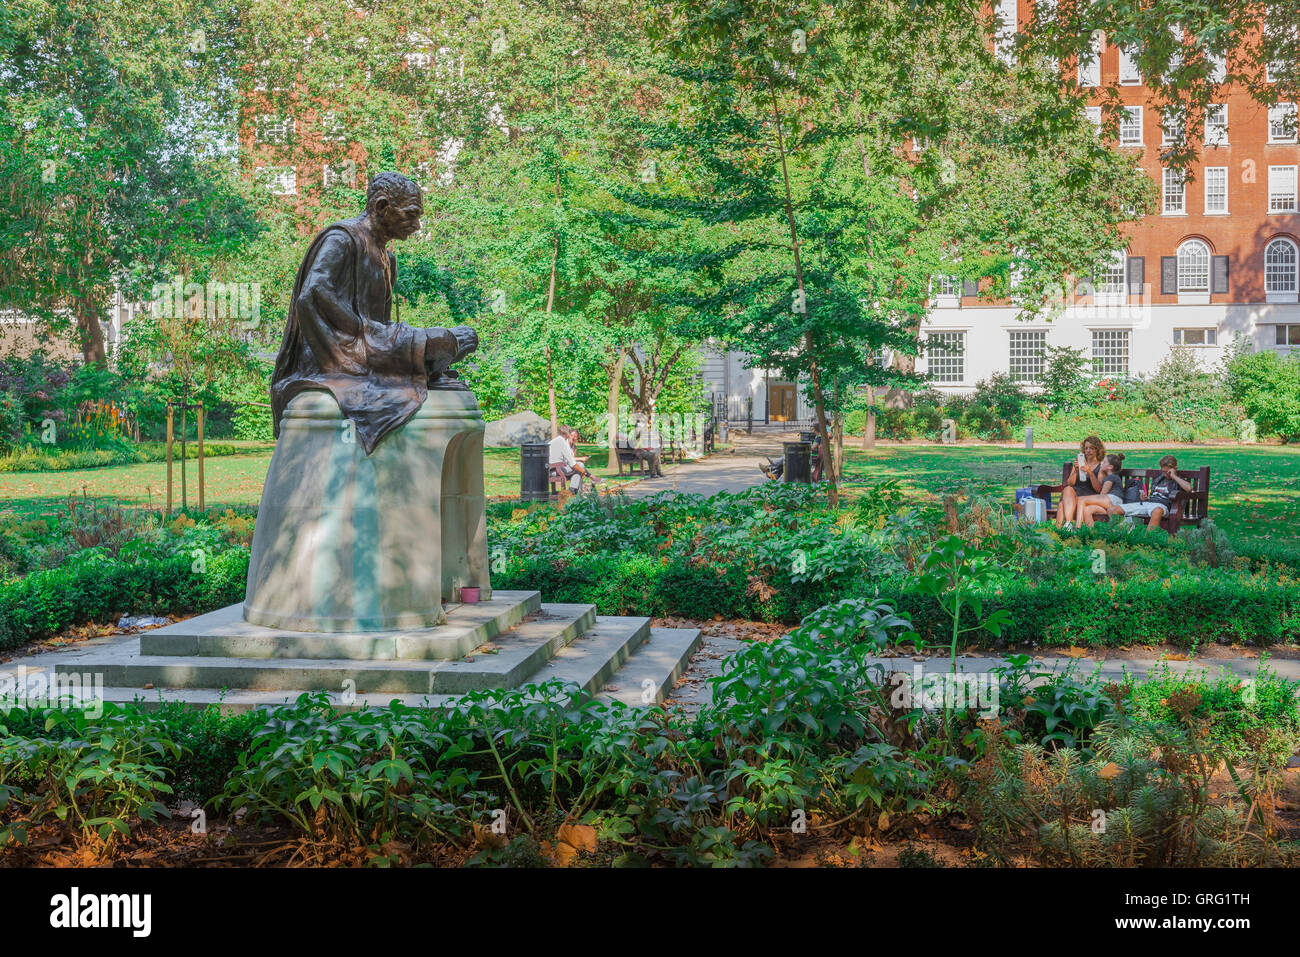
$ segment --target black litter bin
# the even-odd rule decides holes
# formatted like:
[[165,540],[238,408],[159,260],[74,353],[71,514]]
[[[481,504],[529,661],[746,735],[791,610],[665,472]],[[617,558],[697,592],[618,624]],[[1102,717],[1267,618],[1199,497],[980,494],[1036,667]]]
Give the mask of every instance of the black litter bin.
[[799,441],[805,443],[811,443],[815,442],[816,436],[816,431],[800,431],[799,436]]
[[549,497],[549,443],[530,443],[521,445],[521,499],[526,502],[533,501],[546,501]]
[[781,481],[788,482],[800,482],[806,484],[811,483],[811,443],[803,441],[783,443],[784,451],[784,469]]

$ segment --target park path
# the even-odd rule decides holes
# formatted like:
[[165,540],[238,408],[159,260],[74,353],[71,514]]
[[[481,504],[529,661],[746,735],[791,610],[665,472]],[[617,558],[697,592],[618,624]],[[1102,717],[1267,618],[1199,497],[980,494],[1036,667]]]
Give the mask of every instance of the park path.
[[626,494],[635,499],[667,491],[674,491],[708,496],[721,492],[737,493],[767,481],[760,469],[770,459],[780,459],[783,453],[783,441],[798,439],[797,433],[783,433],[772,431],[748,435],[732,431],[729,441],[731,450],[717,452],[698,462],[665,466],[663,477],[640,481],[626,489]]
[[666,491],[697,494],[708,496],[724,491],[735,493],[767,480],[759,469],[766,460],[750,454],[738,454],[719,453],[696,463],[666,466],[662,477],[645,479],[626,489],[626,494],[633,498],[640,498]]

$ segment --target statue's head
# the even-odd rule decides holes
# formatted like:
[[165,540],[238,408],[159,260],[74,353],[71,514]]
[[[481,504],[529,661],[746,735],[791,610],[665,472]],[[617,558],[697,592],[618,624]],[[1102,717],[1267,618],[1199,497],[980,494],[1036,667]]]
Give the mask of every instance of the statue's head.
[[398,239],[404,239],[418,231],[423,208],[420,187],[410,179],[395,172],[384,172],[376,175],[368,185],[366,211],[372,221],[378,224],[385,235]]

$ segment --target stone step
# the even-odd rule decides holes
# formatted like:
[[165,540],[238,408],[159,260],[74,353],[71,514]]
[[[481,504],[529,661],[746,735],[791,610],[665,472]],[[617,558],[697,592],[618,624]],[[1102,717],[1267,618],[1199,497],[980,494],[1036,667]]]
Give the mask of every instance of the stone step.
[[[270,710],[294,702],[304,692],[284,690],[269,691],[191,688],[177,689],[148,689],[121,687],[104,687],[103,701],[121,704],[132,704],[144,711],[155,710],[170,704],[180,704],[197,708],[216,706],[226,713],[249,711],[258,708]],[[395,700],[412,707],[435,708],[445,707],[459,697],[455,695],[430,695],[375,693],[346,696],[339,692],[330,692],[329,697],[335,710],[345,711],[389,707]]]
[[56,666],[56,673],[102,673],[104,686],[144,689],[223,689],[253,691],[323,691],[362,694],[457,694],[475,690],[512,687],[525,682],[561,648],[592,628],[596,621],[595,606],[547,604],[534,617],[494,640],[489,651],[455,661],[394,659],[369,660],[267,657],[249,658],[144,654],[142,635],[141,652],[87,657]]
[[632,656],[635,651],[650,634],[649,618],[602,616],[597,618],[595,626],[580,640],[559,650],[548,662],[528,679],[528,683],[536,684],[555,679],[575,683],[583,690],[594,696]]
[[458,660],[486,642],[502,634],[541,607],[539,591],[498,591],[489,600],[475,604],[447,604],[447,624],[433,628],[356,633],[298,632],[250,624],[242,619],[242,605],[236,604],[175,624],[141,634],[141,654],[151,656],[238,658],[343,659],[370,660]]
[[[649,628],[647,618],[601,617],[580,637],[556,650],[555,656],[526,680],[529,685],[553,678],[572,682],[604,701],[618,700],[638,707],[662,703],[702,640],[698,629]],[[226,711],[244,711],[256,708],[273,708],[292,702],[308,688],[278,689],[193,687],[185,688],[157,686],[151,689],[116,683],[107,676],[103,700],[119,703],[132,703],[149,710],[175,701],[196,707],[215,705]],[[460,696],[454,693],[363,691],[359,682],[356,691],[350,694],[337,687],[326,689],[331,702],[339,711],[388,706],[395,701],[411,707],[438,708],[453,704]],[[497,673],[503,675],[510,670],[504,646],[499,655],[475,655],[473,664],[490,658],[502,662]],[[80,672],[98,670],[82,661],[74,666]]]
[[597,695],[600,700],[609,701],[617,700],[632,706],[648,706],[660,704],[670,695],[677,681],[686,670],[690,658],[703,643],[700,629],[655,627],[651,629],[648,639],[639,646],[630,658]]

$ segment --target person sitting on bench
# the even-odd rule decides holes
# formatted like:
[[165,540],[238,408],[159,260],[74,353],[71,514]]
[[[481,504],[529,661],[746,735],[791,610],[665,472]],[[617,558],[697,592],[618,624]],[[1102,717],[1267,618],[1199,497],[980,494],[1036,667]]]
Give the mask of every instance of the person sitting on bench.
[[1096,495],[1084,496],[1077,499],[1077,509],[1082,527],[1093,527],[1097,516],[1101,514],[1123,515],[1123,495],[1125,483],[1122,473],[1124,453],[1110,453],[1104,458],[1098,471],[1098,475],[1102,483],[1100,492]]
[[1162,473],[1161,477],[1151,484],[1149,491],[1145,488],[1141,493],[1139,502],[1123,505],[1122,509],[1125,515],[1132,517],[1148,517],[1148,529],[1156,529],[1160,527],[1161,520],[1169,511],[1180,490],[1188,492],[1194,491],[1191,483],[1177,475],[1177,459],[1172,455],[1166,455],[1159,460],[1159,466]]
[[570,490],[576,493],[581,491],[583,477],[589,477],[594,484],[602,481],[587,469],[588,456],[576,456],[575,451],[579,436],[578,431],[566,425],[561,425],[557,436],[550,441],[550,466],[559,470],[569,481]]

